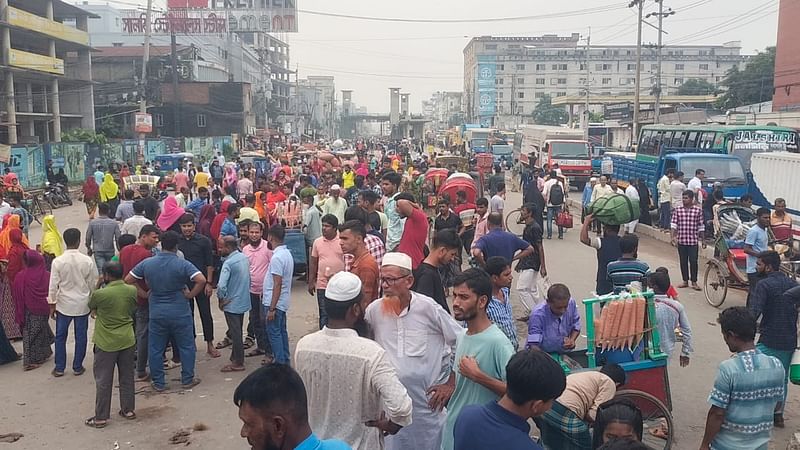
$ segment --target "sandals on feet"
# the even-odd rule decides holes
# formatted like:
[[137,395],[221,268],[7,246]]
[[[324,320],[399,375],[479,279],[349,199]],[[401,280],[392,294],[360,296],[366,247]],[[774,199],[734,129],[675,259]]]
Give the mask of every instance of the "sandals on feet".
[[136,415],[134,411],[132,411],[124,412],[120,410],[118,413],[120,416],[128,420],[132,420],[136,419]]
[[223,349],[232,345],[232,343],[230,339],[226,337],[224,339],[216,344],[215,347],[218,350]]
[[225,373],[246,371],[245,370],[247,369],[243,366],[226,365],[221,368],[221,372]]
[[94,428],[99,429],[103,428],[107,426],[107,421],[99,421],[94,418],[96,417],[92,417],[87,419],[84,422],[86,426]]

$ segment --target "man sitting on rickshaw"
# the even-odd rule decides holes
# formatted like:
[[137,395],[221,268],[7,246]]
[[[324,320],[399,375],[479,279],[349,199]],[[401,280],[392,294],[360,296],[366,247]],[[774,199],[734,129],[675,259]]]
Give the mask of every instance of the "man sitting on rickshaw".
[[614,398],[617,389],[625,383],[626,377],[624,369],[616,364],[607,364],[598,371],[590,370],[573,373],[567,376],[566,383],[566,388],[560,397],[553,402],[551,409],[539,418],[535,420],[541,432],[542,443],[548,448],[563,450],[582,450],[592,448],[592,437],[590,430],[600,405]]

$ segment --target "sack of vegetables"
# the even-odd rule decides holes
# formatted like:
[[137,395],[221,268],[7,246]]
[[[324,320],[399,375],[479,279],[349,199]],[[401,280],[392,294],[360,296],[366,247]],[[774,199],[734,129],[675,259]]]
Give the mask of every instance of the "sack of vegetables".
[[626,195],[618,194],[608,196],[597,199],[589,205],[589,212],[602,223],[608,225],[620,225],[628,223],[638,218],[640,214],[639,204],[634,204]]

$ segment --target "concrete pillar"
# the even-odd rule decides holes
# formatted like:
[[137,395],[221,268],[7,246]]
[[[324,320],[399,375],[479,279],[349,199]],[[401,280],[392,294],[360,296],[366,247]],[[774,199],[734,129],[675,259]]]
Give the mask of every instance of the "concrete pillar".
[[46,12],[45,15],[47,19],[52,20],[54,19],[53,3],[52,0],[47,0],[45,3]]
[[400,114],[400,88],[389,88],[390,92],[390,122],[392,126],[399,124]]
[[400,113],[401,117],[409,118],[409,102],[410,94],[406,93],[402,93],[401,95],[400,93]]
[[31,83],[29,82],[30,83],[26,83],[26,111],[29,112],[34,112],[34,105],[33,88]]
[[60,106],[59,83],[57,78],[53,78],[51,84],[51,103],[53,122],[53,135],[52,140],[55,142],[61,142],[61,127]]
[[[14,73],[8,69],[5,74],[6,118],[8,130],[8,140],[9,144],[18,144],[18,138],[16,124],[16,111],[14,81]],[[2,52],[0,52],[3,65],[9,66],[11,45],[10,40],[10,28],[2,28]],[[8,0],[0,0],[0,13],[6,12],[8,6]]]

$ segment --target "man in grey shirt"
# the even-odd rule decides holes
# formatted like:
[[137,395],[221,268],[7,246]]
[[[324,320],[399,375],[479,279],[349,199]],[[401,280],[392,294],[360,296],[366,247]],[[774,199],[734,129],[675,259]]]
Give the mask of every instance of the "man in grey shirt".
[[98,206],[98,217],[90,221],[87,229],[85,242],[87,249],[87,255],[93,256],[99,273],[101,273],[105,264],[111,260],[115,254],[116,250],[116,244],[121,234],[119,226],[117,221],[109,217],[110,209],[108,203],[100,203]]
[[493,195],[490,201],[490,213],[496,213],[503,214],[504,207],[505,183],[503,182],[498,182],[496,185],[497,192]]
[[128,218],[132,217],[135,213],[133,206],[134,198],[134,194],[133,190],[128,189],[124,191],[124,196],[121,202],[116,211],[115,218],[119,223],[124,223]]

